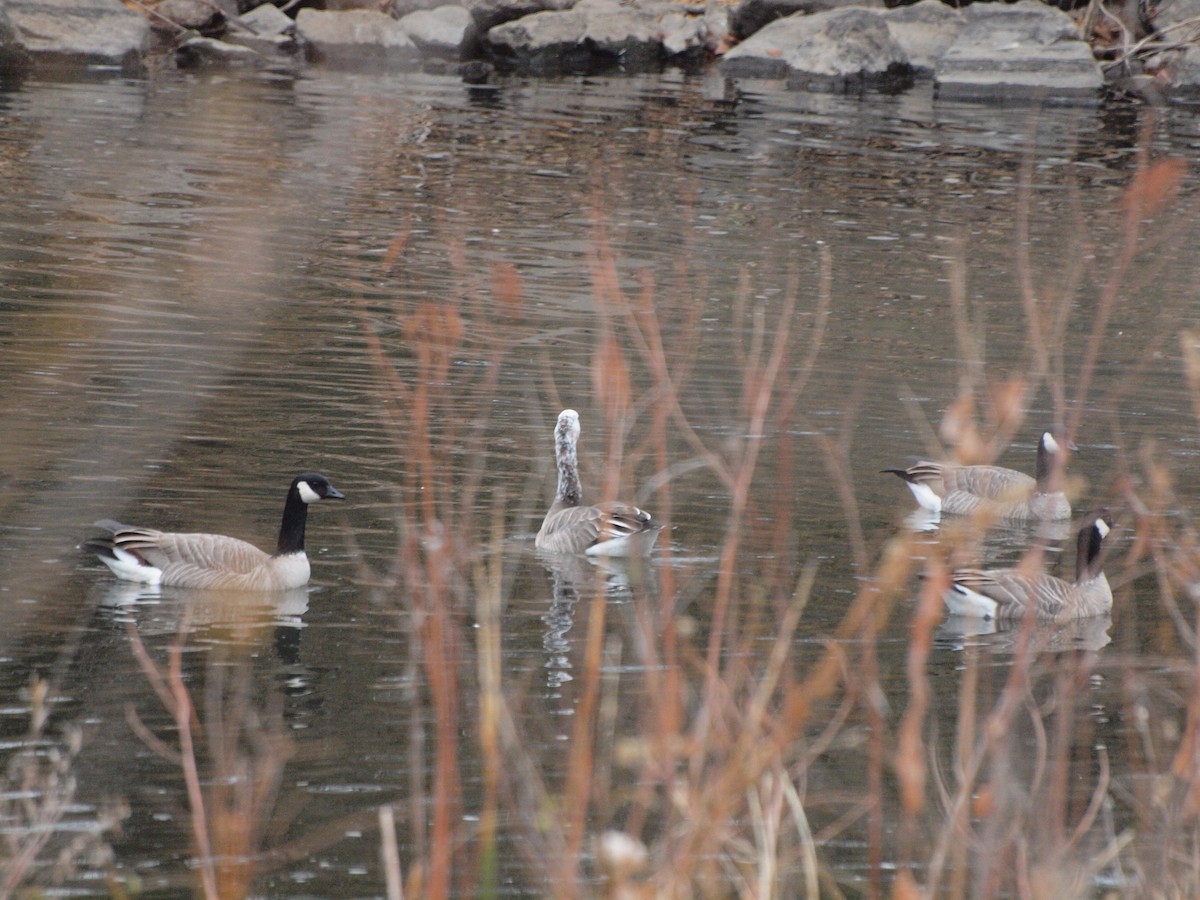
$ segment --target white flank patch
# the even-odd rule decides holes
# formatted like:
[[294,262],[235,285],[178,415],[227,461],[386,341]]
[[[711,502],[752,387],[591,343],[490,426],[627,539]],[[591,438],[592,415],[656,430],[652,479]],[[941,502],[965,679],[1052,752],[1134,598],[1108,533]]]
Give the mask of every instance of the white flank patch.
[[591,556],[628,557],[648,555],[658,536],[658,529],[652,529],[610,539],[593,545],[585,549],[584,554]]
[[935,513],[940,513],[942,506],[942,498],[938,496],[930,486],[924,483],[910,482],[906,482],[918,503],[923,508]]
[[144,564],[133,554],[119,548],[114,548],[113,552],[116,558],[100,557],[101,561],[105,563],[117,577],[124,580],[155,585],[160,584],[163,576],[162,569]]
[[303,502],[309,504],[318,501],[322,499],[320,495],[312,489],[308,482],[304,481],[300,481],[297,485],[299,495]]
[[950,615],[986,619],[996,619],[997,604],[995,600],[971,589],[955,583],[943,596]]

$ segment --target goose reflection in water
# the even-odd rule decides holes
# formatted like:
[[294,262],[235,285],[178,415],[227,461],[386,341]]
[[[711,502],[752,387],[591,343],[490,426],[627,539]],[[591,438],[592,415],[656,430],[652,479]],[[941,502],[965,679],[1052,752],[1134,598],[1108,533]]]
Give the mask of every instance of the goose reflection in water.
[[313,589],[307,586],[284,591],[254,594],[238,591],[227,592],[168,587],[124,581],[116,581],[97,586],[91,592],[97,612],[117,624],[134,625],[143,637],[161,636],[212,630],[228,632],[229,639],[235,642],[254,640],[264,643],[268,630],[275,658],[286,666],[300,665],[301,649],[300,638]]
[[538,553],[552,577],[553,594],[549,609],[542,619],[547,628],[542,637],[546,658],[548,698],[560,698],[562,687],[573,680],[570,632],[575,623],[574,619],[576,608],[581,600],[591,598],[594,591],[602,590],[608,601],[625,602],[633,599],[633,591],[646,586],[649,579],[653,579],[653,569],[644,558],[587,557]]
[[[934,633],[935,644],[944,649],[961,650],[969,646],[985,645],[999,653],[1010,653],[1015,651],[1020,640],[1023,624],[1020,620],[999,621],[959,616],[948,616]],[[1058,623],[1039,621],[1034,623],[1031,637],[1033,653],[1054,653],[1068,651],[1097,651],[1111,643],[1111,614],[1104,614]]]

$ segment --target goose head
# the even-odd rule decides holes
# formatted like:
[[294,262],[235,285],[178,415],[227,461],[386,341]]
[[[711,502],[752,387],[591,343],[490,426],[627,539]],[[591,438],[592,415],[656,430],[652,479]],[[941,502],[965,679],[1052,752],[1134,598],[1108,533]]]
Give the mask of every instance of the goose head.
[[565,441],[574,444],[580,435],[580,425],[579,414],[573,409],[565,409],[559,414],[555,431],[556,442],[561,444]]
[[292,489],[306,505],[325,499],[337,499],[342,500],[346,497],[332,485],[328,479],[317,473],[301,473],[293,480]]

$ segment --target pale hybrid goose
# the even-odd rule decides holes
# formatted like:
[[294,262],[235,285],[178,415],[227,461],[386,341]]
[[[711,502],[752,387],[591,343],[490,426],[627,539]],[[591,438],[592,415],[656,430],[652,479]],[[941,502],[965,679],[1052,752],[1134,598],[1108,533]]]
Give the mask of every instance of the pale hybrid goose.
[[1075,580],[1070,582],[1047,574],[1028,575],[1015,568],[990,570],[964,569],[953,573],[951,586],[944,595],[950,614],[992,620],[1010,620],[1020,618],[1028,607],[1033,606],[1039,619],[1063,622],[1110,613],[1112,606],[1112,591],[1102,568],[1101,552],[1104,539],[1111,532],[1112,520],[1102,510],[1081,528],[1078,538]]
[[215,590],[260,591],[285,591],[305,585],[310,578],[310,565],[304,549],[305,530],[308,505],[324,499],[345,499],[323,475],[303,472],[292,481],[286,499],[275,554],[269,555],[248,542],[228,536],[202,533],[172,533],[121,524],[111,520],[96,522],[97,526],[111,532],[111,537],[86,540],[79,548],[95,553],[120,579],[158,585]]
[[579,415],[574,409],[566,409],[559,414],[555,430],[555,451],[558,474],[556,497],[545,517],[535,541],[536,548],[548,552],[611,556],[640,556],[649,553],[662,527],[646,512],[632,505],[616,502],[590,506],[583,505],[577,465],[576,446],[580,432]]
[[1048,430],[1043,433],[1037,447],[1036,479],[1015,470],[996,466],[966,465],[921,461],[906,469],[884,469],[904,480],[921,507],[935,514],[970,515],[985,509],[1009,521],[1057,521],[1070,519],[1071,507],[1062,490],[1054,484],[1061,479],[1061,446]]

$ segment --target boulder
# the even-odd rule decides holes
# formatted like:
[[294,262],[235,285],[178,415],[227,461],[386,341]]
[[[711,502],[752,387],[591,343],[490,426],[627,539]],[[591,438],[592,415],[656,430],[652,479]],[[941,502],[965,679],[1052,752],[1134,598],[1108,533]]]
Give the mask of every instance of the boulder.
[[294,52],[297,45],[294,21],[273,4],[265,3],[232,20],[226,40],[251,48],[263,54],[286,54]]
[[466,6],[471,11],[480,34],[485,34],[498,25],[541,12],[566,10],[574,6],[575,0],[466,0]]
[[297,34],[306,42],[316,60],[340,67],[373,70],[395,68],[414,68],[419,62],[420,56],[416,46],[397,20],[382,12],[366,10],[324,11],[307,8],[301,10],[296,19]]
[[[1192,43],[1182,49],[1165,55],[1165,66],[1157,79],[1148,77],[1149,82],[1144,90],[1137,92],[1153,100],[1153,89],[1169,88],[1170,92],[1193,100],[1200,91],[1200,45]],[[1162,96],[1156,98],[1161,102]]]
[[202,36],[195,36],[187,40],[175,49],[174,55],[177,67],[186,69],[216,66],[223,67],[241,65],[255,65],[262,61],[261,55],[249,47]]
[[206,36],[219,36],[224,32],[226,25],[226,17],[221,10],[205,0],[163,0],[149,11],[148,16],[152,28],[172,35],[187,31],[196,31]]
[[922,76],[933,76],[937,62],[953,43],[966,25],[966,19],[961,10],[952,8],[939,0],[921,0],[914,5],[897,7],[883,13],[890,33],[905,53],[915,74]]
[[1165,37],[1173,41],[1182,40],[1196,41],[1200,36],[1200,0],[1160,0],[1154,7],[1155,11],[1153,24],[1160,33],[1166,32]]
[[238,23],[246,30],[261,38],[269,39],[282,35],[295,33],[295,22],[272,3],[264,3],[238,17]]
[[866,84],[895,89],[908,86],[912,80],[912,69],[904,50],[893,37],[883,14],[866,8],[847,8],[808,15],[798,15],[773,22],[724,55],[720,64],[721,72],[729,77],[785,79],[793,86],[822,90],[841,90]]
[[1158,77],[1147,75],[1128,80],[1143,82],[1143,89],[1135,92],[1148,97],[1153,102],[1162,100],[1160,92],[1164,89],[1193,98],[1200,90],[1200,0],[1164,0],[1155,6],[1154,25],[1165,42],[1184,46],[1153,54],[1140,60],[1141,71],[1135,63],[1134,72],[1138,74],[1142,72],[1157,73]]
[[939,98],[1026,102],[1044,97],[1059,102],[1099,102],[1105,78],[1073,20],[1066,13],[1033,0],[1022,0],[1012,4],[974,4],[964,10],[966,25],[935,65],[935,84]]
[[4,6],[12,36],[10,52],[28,56],[34,63],[78,65],[101,64],[118,65],[128,71],[140,70],[142,54],[150,42],[150,27],[146,17],[129,9],[116,0],[7,0]]
[[[774,20],[797,14],[809,15],[847,6],[871,6],[867,0],[741,0],[730,14],[730,33],[739,40],[745,40]],[[883,3],[879,2],[878,8],[883,9]]]
[[675,61],[690,57],[698,59],[705,58],[728,40],[730,33],[729,7],[717,0],[709,0],[701,11],[677,3],[664,5],[659,15],[659,36],[668,58]]
[[487,33],[487,43],[497,60],[519,71],[542,73],[568,72],[590,72],[619,67],[629,72],[655,68],[661,64],[663,49],[658,37],[657,18],[641,7],[627,6],[613,0],[582,0],[571,10],[538,12],[493,28]]
[[478,50],[479,40],[474,18],[464,6],[442,6],[435,9],[412,12],[400,19],[399,23],[419,49],[425,54],[459,61],[472,55]]

